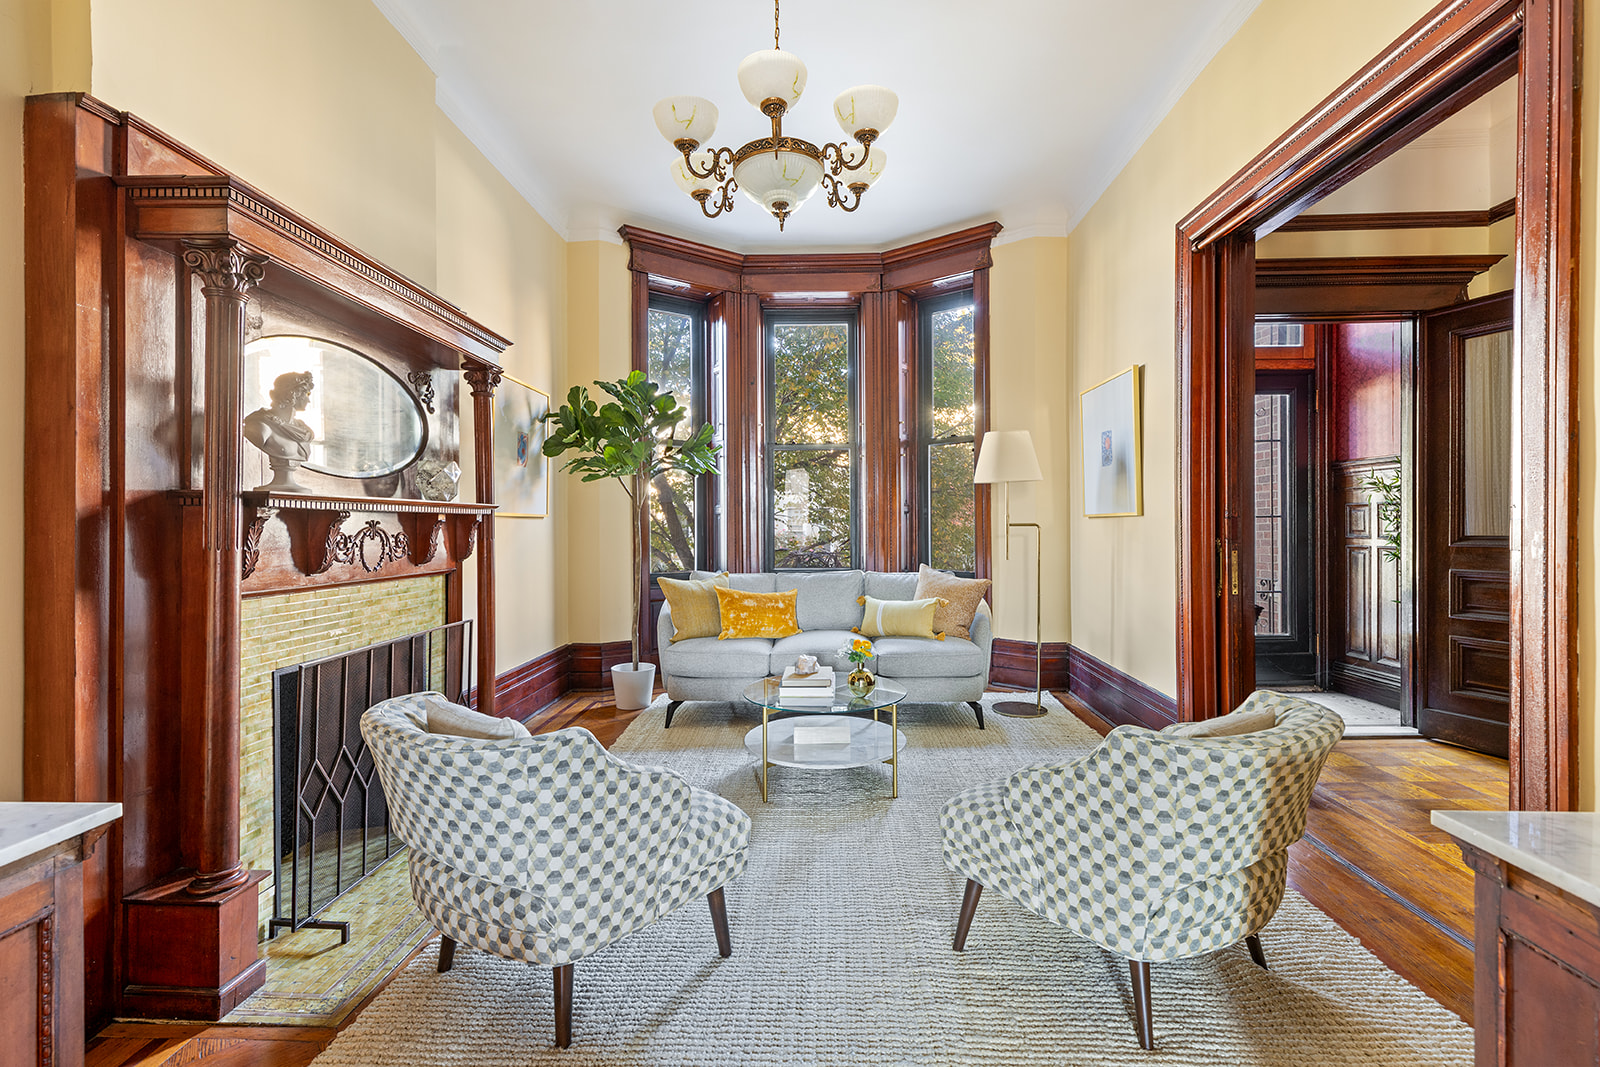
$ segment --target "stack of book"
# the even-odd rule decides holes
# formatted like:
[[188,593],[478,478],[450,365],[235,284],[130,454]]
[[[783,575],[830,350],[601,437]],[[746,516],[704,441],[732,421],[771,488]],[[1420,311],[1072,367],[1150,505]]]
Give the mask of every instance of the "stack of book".
[[815,672],[805,675],[797,674],[794,666],[786,667],[779,687],[779,700],[784,703],[813,702],[818,706],[831,705],[835,684],[835,676],[832,667],[821,666]]

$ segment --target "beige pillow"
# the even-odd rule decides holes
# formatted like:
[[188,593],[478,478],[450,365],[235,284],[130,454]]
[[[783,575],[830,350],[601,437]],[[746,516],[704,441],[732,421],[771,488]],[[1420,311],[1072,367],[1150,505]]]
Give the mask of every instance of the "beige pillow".
[[945,635],[941,632],[934,632],[932,623],[938,606],[944,602],[941,597],[906,601],[884,600],[863,596],[856,601],[864,606],[863,622],[853,631],[869,637],[904,636],[929,638],[943,640]]
[[490,716],[441,699],[427,700],[427,729],[429,733],[476,739],[510,740],[532,736],[526,725],[515,719]]
[[918,600],[934,597],[941,598],[944,602],[937,607],[931,629],[964,639],[971,639],[970,629],[977,610],[992,583],[987,579],[966,579],[934,570],[923,563],[919,568],[914,598]]
[[1244,735],[1269,729],[1276,725],[1276,713],[1270,708],[1259,708],[1244,712],[1236,712],[1203,721],[1177,724],[1161,730],[1164,735],[1188,739],[1198,739]]
[[671,643],[693,638],[717,637],[722,630],[719,604],[715,589],[728,587],[728,576],[725,572],[708,579],[675,579],[663,577],[657,579],[671,610],[674,632]]

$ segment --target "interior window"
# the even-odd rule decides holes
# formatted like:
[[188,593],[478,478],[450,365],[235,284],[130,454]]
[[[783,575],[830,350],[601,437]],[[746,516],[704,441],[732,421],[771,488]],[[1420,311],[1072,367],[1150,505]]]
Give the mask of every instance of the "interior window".
[[973,296],[970,290],[923,303],[921,308],[919,368],[920,416],[919,423],[919,477],[922,539],[921,556],[931,567],[971,575],[976,569],[976,512],[973,481],[976,425],[976,355]]
[[[704,378],[705,314],[701,304],[652,295],[647,318],[648,377],[666,392],[670,392],[690,415],[679,423],[675,433],[684,439],[706,419]],[[659,475],[650,485],[650,547],[651,571],[657,573],[687,572],[705,564],[701,520],[704,507],[704,480],[678,470]]]

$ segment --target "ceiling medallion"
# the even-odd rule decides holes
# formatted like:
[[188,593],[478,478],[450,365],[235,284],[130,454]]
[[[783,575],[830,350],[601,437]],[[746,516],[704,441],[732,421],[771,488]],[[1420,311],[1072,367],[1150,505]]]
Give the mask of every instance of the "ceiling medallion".
[[733,208],[732,191],[739,190],[778,219],[781,232],[787,217],[820,187],[826,187],[829,205],[851,213],[859,207],[862,194],[882,175],[887,155],[873,143],[897,114],[897,94],[882,86],[864,85],[846,90],[834,100],[834,113],[842,129],[855,140],[818,146],[802,139],[782,136],[782,117],[799,99],[806,85],[807,69],[798,57],[779,48],[779,0],[774,0],[774,49],[755,52],[741,62],[736,73],[745,98],[771,119],[772,136],[749,142],[737,150],[727,148],[703,149],[699,146],[714,133],[718,115],[715,105],[702,97],[674,96],[655,104],[653,114],[658,129],[682,154],[671,166],[675,183],[700,204],[704,216],[712,219]]

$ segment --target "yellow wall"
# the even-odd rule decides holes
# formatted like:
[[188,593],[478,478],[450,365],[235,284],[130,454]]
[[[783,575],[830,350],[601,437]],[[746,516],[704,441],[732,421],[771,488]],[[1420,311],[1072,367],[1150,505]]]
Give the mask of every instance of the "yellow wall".
[[[1134,363],[1145,364],[1144,434],[1145,514],[1138,518],[1085,519],[1076,503],[1072,508],[1070,587],[1072,643],[1168,694],[1176,693],[1176,532],[1174,320],[1174,224],[1429,9],[1433,0],[1355,0],[1318,6],[1294,0],[1265,0],[1208,65],[1070,236],[1066,303],[1075,390],[1100,381]],[[1078,428],[1076,393],[1061,395],[1073,434]]]
[[[611,480],[583,484],[575,475],[552,474],[565,485],[569,507],[567,516],[568,566],[561,580],[571,584],[568,618],[571,641],[587,643],[627,640],[630,636],[632,552],[628,497],[620,486]],[[567,245],[569,346],[568,384],[585,386],[594,395],[592,381],[621,379],[631,370],[631,280],[626,247],[610,241],[583,241]]]
[[[437,201],[437,291],[475,317],[516,340],[501,358],[506,375],[553,395],[566,377],[567,323],[566,244],[441,111],[434,114]],[[563,573],[566,479],[551,479],[547,518],[496,518],[497,605],[496,610],[496,654],[499,667],[507,670],[566,642],[564,589],[558,589],[554,576]],[[468,617],[475,617],[477,568],[469,561],[463,599]],[[474,431],[469,392],[463,389],[462,440],[470,443]],[[463,486],[473,485],[471,448],[463,449]]]
[[[1012,521],[1040,523],[1041,530],[1022,529],[1011,532],[1010,559],[1006,559],[1005,486],[992,490],[992,563],[996,636],[1033,641],[1036,591],[1042,593],[1040,634],[1046,642],[1071,640],[1069,554],[1070,516],[1079,499],[1077,478],[1069,473],[1068,425],[1060,415],[1059,398],[1069,393],[1068,315],[1060,295],[1068,288],[1068,241],[1064,238],[1036,237],[994,247],[990,283],[991,429],[1030,431],[1044,481],[1010,485]],[[1042,577],[1035,573],[1035,559],[1042,549]]]

